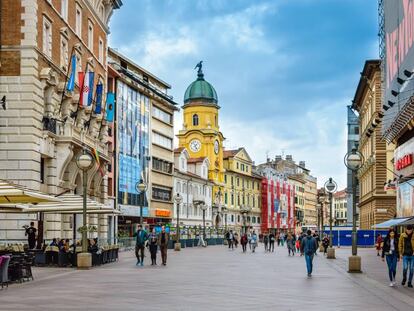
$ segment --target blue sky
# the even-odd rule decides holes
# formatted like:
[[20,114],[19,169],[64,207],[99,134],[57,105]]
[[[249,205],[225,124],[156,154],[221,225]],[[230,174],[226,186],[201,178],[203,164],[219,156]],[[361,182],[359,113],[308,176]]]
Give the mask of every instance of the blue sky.
[[[378,58],[378,34],[377,0],[276,0],[270,1],[246,0],[125,0],[122,8],[115,12],[111,20],[110,45],[126,55],[145,68],[172,85],[170,93],[178,103],[182,104],[184,90],[197,77],[193,67],[200,60],[204,61],[203,68],[206,80],[213,84],[219,96],[220,112],[220,128],[227,139],[225,146],[229,148],[244,146],[257,164],[265,161],[267,153],[271,158],[278,154],[292,154],[295,160],[304,160],[321,186],[330,175],[344,188],[347,174],[342,160],[346,150],[346,105],[351,103],[365,59]],[[176,130],[181,129],[182,120],[180,112],[176,117]]]

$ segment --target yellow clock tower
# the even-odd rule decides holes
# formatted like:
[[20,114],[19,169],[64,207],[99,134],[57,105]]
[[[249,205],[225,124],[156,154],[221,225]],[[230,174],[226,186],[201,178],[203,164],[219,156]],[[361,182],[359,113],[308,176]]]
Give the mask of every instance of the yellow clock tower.
[[214,194],[224,185],[223,147],[224,136],[219,129],[219,125],[218,112],[219,110],[217,94],[213,86],[204,79],[204,75],[202,71],[202,61],[196,67],[198,70],[197,79],[189,85],[185,93],[183,109],[184,117],[183,129],[179,131],[178,138],[180,147],[185,147],[189,152],[191,158],[196,158],[207,157],[210,163],[209,172],[209,179],[215,183]]

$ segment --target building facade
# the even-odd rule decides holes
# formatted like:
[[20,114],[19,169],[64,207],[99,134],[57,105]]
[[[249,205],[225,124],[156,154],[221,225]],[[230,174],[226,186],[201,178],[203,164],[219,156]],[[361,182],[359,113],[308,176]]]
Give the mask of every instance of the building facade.
[[364,158],[364,162],[358,173],[358,177],[360,186],[359,211],[360,229],[371,229],[373,225],[380,223],[394,217],[396,210],[396,198],[394,190],[385,191],[384,184],[389,180],[393,180],[392,172],[393,168],[392,162],[394,146],[393,144],[388,144],[382,138],[379,122],[382,109],[382,96],[380,60],[369,60],[365,63],[354,98],[352,108],[359,113],[359,127],[360,139],[358,149],[362,154]]
[[[180,226],[191,227],[201,227],[204,225],[207,227],[213,227],[212,195],[213,189],[213,183],[208,178],[208,173],[210,164],[208,158],[196,158],[190,159],[188,151],[184,148],[175,148],[174,175],[174,195],[179,194],[183,199],[179,209],[179,218]],[[177,221],[177,213],[178,209],[175,203],[174,216],[171,224],[176,227]],[[206,210],[203,212],[203,204]],[[204,223],[203,220],[203,214],[204,212]]]
[[[225,150],[223,154],[225,171],[224,178],[224,185],[223,193],[226,210],[223,214],[224,220],[224,225],[237,231],[241,232],[244,225],[253,228],[256,232],[260,232],[261,214],[261,193],[260,189],[262,177],[253,171],[253,162],[245,148],[241,148],[233,150]],[[244,216],[241,211],[246,209],[249,212]]]
[[305,211],[305,204],[306,200],[305,191],[306,183],[305,179],[303,179],[301,175],[290,175],[288,178],[289,182],[291,183],[294,188],[294,196],[295,194],[294,203],[295,201],[296,231],[300,233],[302,226],[306,225],[305,224],[304,219]]
[[256,172],[262,176],[261,191],[261,203],[262,221],[261,228],[262,232],[270,232],[279,233],[283,231],[289,231],[294,232],[296,229],[295,194],[295,185],[283,174],[268,166],[259,166]]
[[[173,212],[173,166],[174,161],[173,142],[174,113],[177,109],[174,101],[167,91],[171,86],[158,78],[123,55],[113,49],[109,49],[109,66],[116,71],[115,81],[116,85],[116,118],[117,122],[116,135],[116,154],[118,190],[117,203],[123,217],[119,225],[125,234],[131,234],[140,219],[141,204],[143,204],[143,214],[144,222],[149,225],[156,224],[168,223],[172,220]],[[142,180],[147,186],[144,199],[137,188],[137,184]]]
[[333,194],[334,224],[336,226],[343,226],[347,224],[347,212],[348,214],[347,205],[347,194],[346,189],[344,189]]
[[[97,100],[88,101],[88,105],[80,105],[80,81],[78,72],[93,73],[91,94],[97,85],[102,83],[104,95],[106,91],[107,71],[107,38],[109,31],[109,20],[114,10],[120,8],[123,3],[119,0],[104,1],[14,0],[1,1],[1,16],[0,89],[7,102],[7,110],[1,114],[0,121],[4,126],[0,132],[3,148],[1,160],[0,177],[38,191],[57,196],[62,195],[61,207],[68,207],[67,212],[63,213],[58,210],[44,212],[40,206],[32,210],[38,212],[29,215],[9,214],[0,226],[6,230],[0,230],[0,239],[11,240],[25,240],[23,225],[28,225],[31,220],[35,221],[39,231],[39,242],[57,237],[77,239],[80,235],[78,229],[83,225],[80,213],[81,206],[70,209],[67,202],[79,198],[83,191],[81,170],[76,165],[77,156],[85,149],[96,156],[95,160],[96,164],[88,172],[87,189],[88,197],[102,207],[108,205],[106,169],[109,162],[108,137],[108,124],[103,111],[97,112]],[[106,239],[111,232],[108,228],[113,226],[114,218],[109,214],[88,213],[88,224],[96,229],[90,236]],[[74,74],[74,89],[68,89],[68,81],[71,70]]]

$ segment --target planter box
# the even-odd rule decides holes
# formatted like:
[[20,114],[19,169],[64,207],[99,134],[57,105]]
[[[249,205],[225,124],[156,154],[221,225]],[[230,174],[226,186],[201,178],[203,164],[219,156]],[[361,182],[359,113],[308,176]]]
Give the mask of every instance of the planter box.
[[193,247],[194,241],[194,239],[187,239],[186,242],[186,247]]

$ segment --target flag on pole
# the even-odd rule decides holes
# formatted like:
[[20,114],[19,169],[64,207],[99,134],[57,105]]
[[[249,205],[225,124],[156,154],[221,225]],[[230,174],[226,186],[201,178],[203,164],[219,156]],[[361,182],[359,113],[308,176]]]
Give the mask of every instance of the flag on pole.
[[97,150],[98,149],[92,148],[93,154],[94,157],[96,162],[101,175],[102,176],[104,176],[105,175],[101,166],[101,164],[99,158],[99,154]]
[[92,103],[93,99],[93,95],[94,77],[94,72],[88,72],[89,79],[88,83],[89,81],[88,101],[87,105],[90,106]]
[[103,85],[101,84],[97,84],[96,89],[96,99],[95,114],[100,114],[102,109],[102,99]]
[[[92,72],[83,73],[79,72],[79,79],[81,87],[79,103],[80,106],[83,107],[89,106],[92,102],[92,95],[93,83],[94,73]],[[81,78],[81,74],[82,76],[82,81]]]
[[74,53],[71,58],[71,71],[69,79],[67,85],[67,90],[72,92],[74,90],[75,84],[76,65],[76,56]]
[[82,106],[83,102],[83,89],[85,76],[84,72],[78,72],[78,79],[80,92],[79,97],[79,106]]
[[114,118],[115,100],[114,93],[110,92],[107,93],[106,104],[106,120],[109,122],[113,122]]

